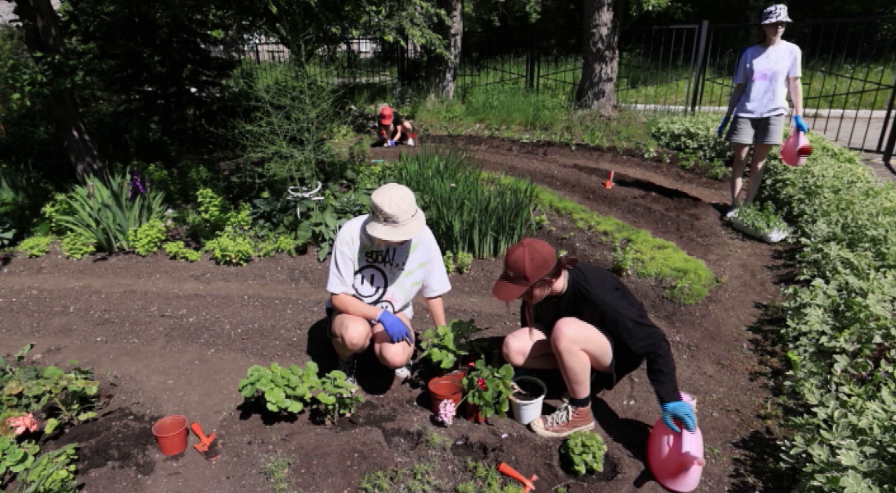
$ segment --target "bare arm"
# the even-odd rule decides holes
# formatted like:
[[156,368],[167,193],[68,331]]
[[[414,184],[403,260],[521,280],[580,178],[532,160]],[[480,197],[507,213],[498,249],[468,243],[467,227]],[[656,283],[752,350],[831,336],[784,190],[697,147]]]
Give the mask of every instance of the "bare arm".
[[353,315],[369,320],[375,320],[379,315],[382,309],[365,303],[350,295],[346,294],[331,294],[331,303],[334,309],[342,313]]
[[741,97],[744,93],[746,88],[746,84],[740,83],[735,85],[735,86],[731,93],[728,104],[727,115],[732,115]]
[[447,325],[447,321],[445,316],[443,300],[441,296],[438,297],[424,298],[425,304],[435,326],[438,327]]
[[793,112],[794,116],[802,116],[803,110],[803,91],[800,77],[790,77],[788,80],[790,93],[793,104]]

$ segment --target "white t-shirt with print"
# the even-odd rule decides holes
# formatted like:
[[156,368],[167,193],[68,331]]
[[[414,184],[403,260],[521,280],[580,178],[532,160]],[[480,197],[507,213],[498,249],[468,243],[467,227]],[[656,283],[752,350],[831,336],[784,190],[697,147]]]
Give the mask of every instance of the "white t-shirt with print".
[[788,77],[801,77],[801,50],[796,44],[781,40],[773,46],[767,47],[756,45],[747,48],[740,57],[734,79],[734,84],[746,84],[746,89],[735,109],[734,114],[741,117],[754,118],[785,114],[789,108],[787,100]]
[[398,246],[379,245],[366,231],[365,224],[369,215],[362,215],[347,221],[340,229],[335,240],[331,257],[327,289],[332,294],[348,294],[368,304],[397,313],[403,312],[410,319],[413,315],[412,301],[419,291],[425,297],[438,297],[450,291],[451,287],[444,265],[440,249],[430,229],[426,226],[417,236]]

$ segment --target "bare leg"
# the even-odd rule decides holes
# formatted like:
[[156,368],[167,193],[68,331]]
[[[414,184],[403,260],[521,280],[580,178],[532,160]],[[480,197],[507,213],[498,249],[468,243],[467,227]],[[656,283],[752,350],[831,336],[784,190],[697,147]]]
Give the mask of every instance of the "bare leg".
[[738,199],[743,183],[743,175],[745,167],[745,160],[749,145],[747,144],[732,143],[733,157],[733,162],[730,181],[731,201],[731,206],[736,208],[739,204]]
[[590,396],[590,372],[592,368],[600,372],[609,372],[612,359],[612,348],[607,338],[595,327],[581,320],[571,317],[561,318],[555,325],[551,335],[551,342],[570,395],[573,399],[580,399]]
[[366,350],[369,345],[371,338],[371,329],[368,321],[360,317],[343,313],[339,313],[333,317],[331,328],[333,345],[341,361],[349,361],[353,355],[357,354]]
[[750,181],[746,198],[745,203],[752,203],[757,194],[762,180],[763,168],[768,154],[772,148],[772,144],[756,144],[754,148],[753,154],[750,166]]
[[542,331],[538,329],[521,328],[507,335],[503,341],[502,352],[505,360],[513,366],[534,369],[555,369],[559,367],[550,342]]
[[[374,352],[381,363],[385,366],[392,369],[400,368],[408,363],[413,353],[414,344],[403,341],[396,343],[392,343],[384,329],[382,324],[376,324],[372,330],[372,336],[374,347]],[[414,334],[410,322],[402,312],[396,315],[410,330],[412,338]]]

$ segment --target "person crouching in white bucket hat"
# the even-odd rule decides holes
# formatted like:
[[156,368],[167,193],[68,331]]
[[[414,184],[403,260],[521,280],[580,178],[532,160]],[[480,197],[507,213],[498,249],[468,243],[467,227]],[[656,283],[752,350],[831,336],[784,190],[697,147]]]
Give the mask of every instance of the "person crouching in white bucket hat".
[[[754,146],[750,165],[750,182],[744,203],[752,203],[757,193],[762,179],[762,169],[771,147],[782,144],[785,116],[790,109],[787,98],[789,93],[793,106],[792,124],[796,131],[807,132],[808,128],[802,117],[803,103],[801,76],[801,51],[799,46],[781,39],[787,25],[791,22],[786,5],[778,4],[766,8],[761,12],[759,27],[763,37],[760,43],[746,49],[739,58],[733,82],[735,86],[730,97],[727,112],[717,130],[719,136],[725,135],[725,140],[731,143],[734,156],[730,182],[731,192],[731,207],[725,217],[735,216],[739,203],[738,198],[742,187],[746,156],[750,146]],[[730,125],[725,133],[725,128],[730,119]]]
[[350,219],[340,229],[334,241],[329,267],[327,313],[330,319],[329,334],[339,358],[339,370],[345,372],[350,382],[355,383],[355,355],[367,349],[372,341],[375,354],[382,364],[395,370],[395,378],[402,381],[410,376],[410,361],[414,348],[414,333],[410,324],[413,314],[412,301],[418,293],[422,294],[433,323],[436,327],[447,325],[442,297],[451,287],[444,265],[441,251],[431,230],[427,227],[424,213],[417,206],[414,194],[407,186],[389,182],[375,190],[370,197],[370,213]]

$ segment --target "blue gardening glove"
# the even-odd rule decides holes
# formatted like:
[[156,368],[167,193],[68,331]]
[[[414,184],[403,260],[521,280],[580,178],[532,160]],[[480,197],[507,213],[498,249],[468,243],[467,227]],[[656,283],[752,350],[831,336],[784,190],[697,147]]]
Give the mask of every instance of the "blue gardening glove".
[[688,431],[692,432],[696,430],[696,419],[693,413],[691,406],[681,400],[667,403],[661,405],[662,415],[662,419],[665,425],[669,427],[672,431],[677,432],[682,431],[673,423],[673,418],[680,421]]
[[720,138],[722,138],[725,130],[728,124],[730,119],[730,115],[726,114],[721,121],[718,126],[716,130],[717,136]]
[[409,329],[398,317],[389,311],[384,309],[379,315],[376,320],[376,322],[381,323],[383,326],[392,343],[396,343],[405,340],[410,343],[412,341]]
[[805,133],[808,131],[808,127],[800,115],[794,115],[793,118],[794,125],[799,132]]
[[395,145],[395,141],[390,139],[386,144],[386,146],[390,147],[394,147]]

